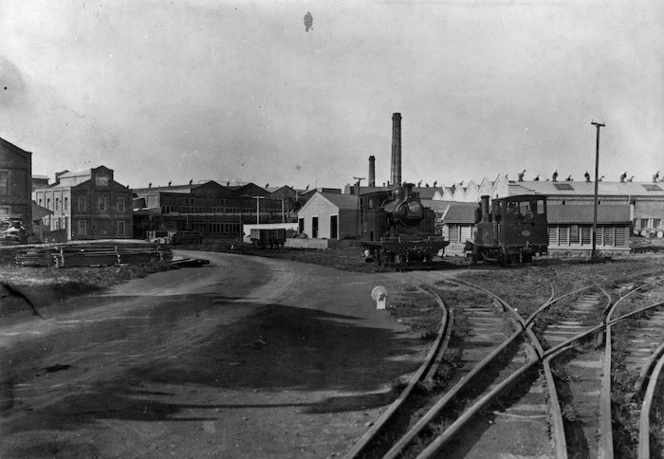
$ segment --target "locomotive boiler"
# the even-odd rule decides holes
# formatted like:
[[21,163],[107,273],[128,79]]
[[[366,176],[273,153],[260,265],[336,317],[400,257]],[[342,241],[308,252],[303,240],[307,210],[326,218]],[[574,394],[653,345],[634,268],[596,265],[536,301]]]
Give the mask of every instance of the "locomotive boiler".
[[408,265],[430,263],[437,254],[442,255],[444,248],[450,243],[441,236],[436,235],[436,215],[433,210],[423,205],[418,193],[413,192],[413,184],[405,184],[401,186],[396,186],[391,189],[369,192],[359,196],[359,237],[367,261],[375,261],[380,264],[404,264]]
[[548,242],[546,197],[539,195],[521,195],[502,198],[495,198],[489,205],[489,196],[484,195],[476,212],[476,232],[473,240],[466,241],[466,252],[471,255],[473,262],[484,261],[495,262],[503,265],[514,263],[530,262],[535,254],[547,254]]

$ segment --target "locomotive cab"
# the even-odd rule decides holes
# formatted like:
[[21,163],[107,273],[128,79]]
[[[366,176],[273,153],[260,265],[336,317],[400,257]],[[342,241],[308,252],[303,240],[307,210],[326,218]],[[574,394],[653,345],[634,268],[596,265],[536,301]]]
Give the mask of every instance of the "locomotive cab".
[[546,210],[546,200],[544,196],[536,195],[521,195],[503,198],[497,198],[493,200],[489,209],[489,196],[483,196],[476,214],[476,233],[473,241],[468,241],[467,248],[472,254],[474,260],[478,261],[483,260],[496,261],[502,264],[513,262],[529,262],[535,254],[543,254],[547,252],[548,240]]

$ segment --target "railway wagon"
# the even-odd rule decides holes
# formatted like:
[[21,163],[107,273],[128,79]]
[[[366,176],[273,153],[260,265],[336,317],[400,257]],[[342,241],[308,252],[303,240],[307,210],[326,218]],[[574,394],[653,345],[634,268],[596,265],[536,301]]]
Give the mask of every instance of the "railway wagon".
[[250,232],[250,238],[254,246],[261,248],[267,248],[265,247],[275,248],[282,247],[286,241],[286,228],[272,228],[268,229],[252,228]]
[[359,240],[363,248],[366,261],[374,261],[380,264],[402,264],[411,265],[431,262],[436,255],[442,255],[444,248],[450,243],[436,233],[436,215],[433,210],[423,205],[418,193],[412,191],[412,183],[394,187],[394,188],[367,193],[360,195],[358,205]]
[[548,242],[546,197],[539,195],[522,195],[493,199],[489,205],[489,196],[483,195],[476,213],[476,232],[473,240],[466,241],[466,251],[472,258],[473,262],[484,261],[496,262],[502,265],[517,263],[530,262],[535,254],[547,254]]

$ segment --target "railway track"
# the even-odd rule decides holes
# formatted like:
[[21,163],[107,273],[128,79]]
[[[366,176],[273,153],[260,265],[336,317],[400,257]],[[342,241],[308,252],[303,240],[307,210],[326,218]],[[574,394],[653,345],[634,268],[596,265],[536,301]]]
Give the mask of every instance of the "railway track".
[[[664,283],[660,275],[644,275],[646,279],[605,289],[594,283],[554,299],[553,295],[525,320],[505,301],[478,286],[456,279],[435,284],[443,299],[458,297],[460,291],[477,291],[475,302],[466,300],[463,310],[451,309],[458,314],[457,327],[464,327],[462,339],[451,339],[443,363],[455,369],[442,386],[436,402],[414,414],[408,426],[375,450],[367,440],[364,449],[351,451],[346,457],[492,457],[500,454],[545,457],[615,457],[636,457],[643,458],[662,454],[659,432],[662,428],[661,399],[664,361],[664,301],[644,306],[649,291]],[[664,287],[659,287],[656,297],[664,296]],[[639,441],[625,441],[640,436]],[[649,425],[658,422],[656,429]]]
[[349,458],[364,457],[380,457],[389,447],[393,436],[407,429],[408,423],[414,412],[424,409],[427,399],[420,393],[419,389],[432,383],[438,369],[443,362],[444,356],[447,351],[453,326],[454,317],[440,297],[430,286],[424,285],[419,287],[434,296],[443,312],[442,318],[438,334],[424,362],[395,400],[367,431],[345,456]]
[[[651,438],[653,430],[662,430],[660,403],[653,403],[656,399],[661,401],[662,391],[660,381],[664,358],[664,303],[660,302],[648,303],[648,293],[659,289],[662,293],[662,277],[653,276],[637,284],[629,285],[626,292],[622,293],[607,313],[606,326],[607,345],[606,350],[606,359],[611,361],[610,396],[614,402],[612,415],[615,434],[615,447],[620,457],[659,457],[663,454],[661,436],[657,439]],[[651,428],[651,421],[658,424],[656,429]]]
[[[461,337],[451,342],[446,359],[449,366],[455,369],[444,386],[446,391],[427,411],[420,410],[411,422],[408,430],[387,440],[384,435],[377,440],[374,432],[367,432],[346,457],[414,457],[420,455],[427,457],[439,451],[443,446],[458,438],[463,426],[475,419],[478,411],[487,407],[490,401],[520,380],[521,376],[535,368],[538,361],[539,344],[534,346],[522,340],[525,322],[503,301],[486,291],[456,281],[445,285],[447,295],[457,296],[459,291],[471,289],[477,300],[462,310],[466,330]],[[511,419],[521,416],[537,416],[541,418],[542,428],[546,429],[544,392],[540,386],[522,395],[539,399],[534,403],[523,404],[521,408],[526,414],[512,410]],[[532,379],[539,380],[536,372],[529,374]],[[531,406],[538,406],[539,412],[533,414]]]

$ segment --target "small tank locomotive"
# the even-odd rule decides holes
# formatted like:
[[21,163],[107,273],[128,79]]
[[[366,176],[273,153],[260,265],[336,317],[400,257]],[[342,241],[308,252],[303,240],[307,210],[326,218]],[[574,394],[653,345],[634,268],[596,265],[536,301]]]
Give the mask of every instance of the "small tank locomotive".
[[489,196],[484,195],[476,212],[476,232],[472,241],[466,241],[466,252],[471,255],[473,262],[484,261],[495,262],[503,266],[507,264],[530,262],[535,254],[546,254],[548,245],[546,197],[539,195],[521,195],[502,198],[496,198],[489,204]]
[[380,264],[397,264],[408,265],[430,263],[437,254],[441,254],[449,243],[442,236],[436,235],[436,215],[433,210],[423,205],[418,193],[412,191],[413,184],[405,184],[401,186],[396,186],[391,189],[370,192],[359,196],[359,237],[367,261],[375,261]]

